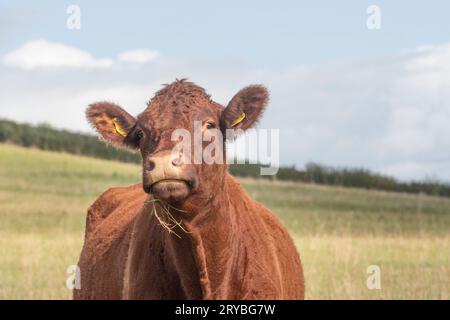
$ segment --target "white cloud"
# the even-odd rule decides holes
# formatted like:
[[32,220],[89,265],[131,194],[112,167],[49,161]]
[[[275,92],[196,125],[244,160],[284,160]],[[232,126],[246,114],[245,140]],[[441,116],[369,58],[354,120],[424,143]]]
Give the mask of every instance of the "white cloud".
[[159,52],[154,50],[144,49],[138,49],[134,50],[126,51],[118,55],[118,59],[119,61],[135,63],[147,63],[151,61],[156,59],[159,55]]
[[2,57],[1,62],[5,65],[11,67],[15,67],[28,70],[39,68],[107,68],[112,66],[118,61],[125,63],[135,63],[144,64],[153,61],[159,57],[159,52],[154,50],[146,49],[139,49],[122,52],[117,57],[117,61],[109,58],[103,58],[99,59],[95,58],[88,52],[60,43],[51,42],[44,40],[35,40],[26,43],[20,47]]
[[[90,130],[84,118],[84,110],[89,103],[100,100],[110,100],[119,103],[133,114],[139,113],[161,84],[170,82],[177,78],[187,77],[205,87],[215,100],[225,105],[241,87],[253,83],[264,83],[271,91],[271,101],[260,127],[280,128],[280,162],[285,165],[296,164],[300,167],[309,161],[338,166],[363,167],[405,179],[420,179],[432,177],[450,181],[450,56],[450,44],[423,47],[403,52],[392,56],[353,62],[338,62],[314,66],[293,66],[287,69],[261,69],[235,60],[215,62],[202,60],[172,59],[164,56],[150,59],[150,55],[133,53],[122,54],[106,68],[85,68],[82,72],[77,68],[37,68],[33,73],[19,68],[8,69],[0,64],[0,116],[33,123],[45,121],[59,127],[85,131]],[[86,52],[85,61],[98,61]],[[140,68],[131,68],[137,61]],[[84,52],[72,47],[77,52]]]
[[44,40],[34,40],[26,43],[17,49],[7,54],[2,58],[2,62],[6,65],[26,69],[32,69],[42,67],[67,67],[71,68],[88,67],[110,67],[114,62],[110,59],[95,59],[88,53],[77,48],[71,47],[64,44],[51,42]]

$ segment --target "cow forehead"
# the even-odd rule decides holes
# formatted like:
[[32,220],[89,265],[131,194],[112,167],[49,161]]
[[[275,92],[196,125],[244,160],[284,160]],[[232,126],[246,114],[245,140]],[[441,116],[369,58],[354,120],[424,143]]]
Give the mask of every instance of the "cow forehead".
[[146,109],[138,117],[139,123],[161,128],[174,126],[191,126],[190,122],[197,120],[202,120],[208,118],[216,119],[224,107],[213,101],[203,88],[198,86],[193,83],[182,80],[178,80],[175,82],[166,86],[155,94],[155,95],[149,102]]

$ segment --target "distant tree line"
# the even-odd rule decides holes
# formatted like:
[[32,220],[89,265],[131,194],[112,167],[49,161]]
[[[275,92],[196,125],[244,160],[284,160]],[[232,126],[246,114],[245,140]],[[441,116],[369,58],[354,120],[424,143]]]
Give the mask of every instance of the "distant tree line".
[[402,182],[392,177],[374,173],[366,169],[350,168],[336,168],[313,163],[308,163],[303,170],[299,170],[294,167],[281,167],[275,176],[260,176],[260,165],[250,164],[238,164],[230,165],[230,171],[233,175],[257,178],[296,181],[326,185],[372,189],[390,191],[413,193],[421,193],[439,196],[450,197],[450,184],[437,181],[420,181]]
[[[230,173],[236,176],[278,180],[297,181],[327,185],[372,189],[413,193],[422,193],[441,196],[450,197],[450,184],[437,181],[424,181],[402,182],[394,178],[374,173],[366,169],[350,168],[334,168],[309,162],[302,171],[293,167],[280,167],[276,176],[260,176],[260,164],[233,164],[229,165]],[[56,129],[46,124],[36,125],[20,124],[13,121],[0,119],[0,143],[5,142],[27,147],[33,147],[45,150],[62,152],[124,162],[140,163],[140,155],[129,151],[115,148],[101,141],[96,136]]]
[[0,119],[0,142],[7,142],[26,147],[33,147],[45,150],[65,152],[78,155],[82,155],[111,160],[115,160],[123,162],[131,162],[140,163],[140,155],[124,150],[120,150],[108,145],[101,141],[95,136],[56,129],[46,124],[42,124],[37,126],[33,126],[28,124],[19,124],[12,121]]

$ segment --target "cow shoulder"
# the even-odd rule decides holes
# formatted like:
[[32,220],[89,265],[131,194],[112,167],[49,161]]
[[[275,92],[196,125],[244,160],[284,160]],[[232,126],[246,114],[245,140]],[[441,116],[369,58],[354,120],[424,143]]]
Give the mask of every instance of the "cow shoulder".
[[285,296],[289,299],[304,299],[304,289],[305,287],[303,274],[303,270],[299,253],[294,240],[290,235],[288,230],[274,213],[260,204],[256,202],[257,213],[262,217],[270,240],[269,241],[273,246],[278,264],[278,270],[283,283],[283,289]]
[[142,184],[136,184],[131,186],[123,187],[114,187],[110,188],[101,194],[94,202],[89,208],[87,212],[86,223],[86,236],[93,230],[113,212],[119,207],[127,203],[132,199],[140,196],[144,193],[142,188]]

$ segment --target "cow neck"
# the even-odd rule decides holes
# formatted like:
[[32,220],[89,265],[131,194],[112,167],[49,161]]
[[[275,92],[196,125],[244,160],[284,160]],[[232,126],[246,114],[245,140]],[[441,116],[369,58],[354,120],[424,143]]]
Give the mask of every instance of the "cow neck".
[[[195,216],[192,220],[182,221],[187,233],[180,234],[183,241],[191,241],[191,250],[196,266],[196,270],[191,270],[198,273],[199,281],[203,299],[211,299],[226,298],[228,289],[225,285],[231,276],[232,272],[231,268],[232,264],[233,254],[237,236],[236,227],[237,229],[236,219],[229,196],[227,180],[230,178],[227,173],[221,192],[216,194],[208,200],[204,207],[198,210]],[[180,250],[178,254],[191,262],[193,257],[186,257],[186,252],[184,244],[177,246]],[[170,234],[173,242],[180,243],[180,239],[176,239]]]

